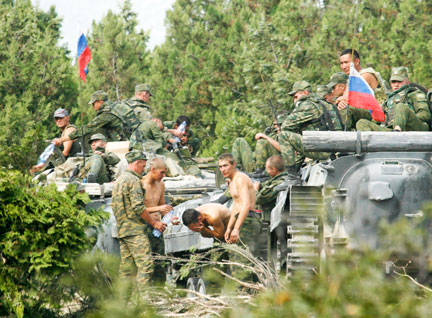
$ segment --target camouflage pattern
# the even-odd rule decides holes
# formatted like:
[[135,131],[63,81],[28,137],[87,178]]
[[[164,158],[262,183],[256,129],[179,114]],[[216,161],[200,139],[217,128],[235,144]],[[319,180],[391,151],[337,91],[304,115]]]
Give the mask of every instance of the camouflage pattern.
[[390,81],[401,81],[408,80],[408,68],[404,67],[393,67],[392,70],[391,74]]
[[[151,252],[154,256],[164,255],[164,241],[162,236],[156,238],[152,233],[153,227],[146,223],[145,229],[145,233],[149,240]],[[151,276],[152,280],[160,283],[165,281],[165,268],[167,263],[165,261],[157,259],[153,261],[153,272]]]
[[382,107],[386,115],[386,122],[382,124],[378,124],[371,121],[362,120],[357,123],[356,128],[363,131],[391,131],[395,126],[399,126],[402,131],[428,131],[431,119],[431,115],[427,101],[426,95],[420,90],[405,84],[403,87],[389,94],[387,99],[384,103]]
[[283,122],[281,127],[282,131],[289,131],[297,133],[300,133],[305,130],[320,130],[320,122],[319,120],[323,112],[322,108],[317,102],[313,101],[313,96],[311,94],[304,96],[300,97],[296,103],[294,109],[287,117]]
[[145,154],[141,151],[137,150],[132,150],[124,155],[128,163],[129,164],[134,162],[138,160],[147,160],[147,158]]
[[135,87],[135,93],[143,92],[147,90],[151,97],[152,96],[154,95],[151,92],[150,86],[147,84],[137,84]]
[[134,110],[136,117],[141,123],[146,121],[147,120],[152,119],[151,111],[151,107],[148,105],[142,100],[136,97],[133,97],[129,99],[124,102],[128,105]]
[[303,148],[302,140],[302,136],[298,134],[292,132],[286,131],[280,132],[279,140],[281,151],[281,155],[284,160],[286,166],[290,166],[297,165],[302,163],[306,157],[316,160],[324,160],[329,159],[330,153],[318,152],[305,152]]
[[283,182],[287,176],[287,172],[283,172],[278,175],[271,178],[261,183],[260,182],[260,187],[256,197],[256,204],[260,206],[264,213],[264,218],[266,221],[270,221],[270,213],[272,209],[275,205],[275,202],[279,192],[274,190],[275,187]]
[[[256,167],[256,169],[261,169],[265,168],[265,164],[268,158],[274,155],[280,155],[279,151],[266,140],[264,139],[259,139],[256,144],[254,155]],[[273,134],[275,135],[270,135],[268,136],[278,141],[278,134]]]
[[97,91],[96,90],[93,94],[92,92],[91,98],[88,104],[92,104],[97,101],[106,101],[108,100],[108,96],[107,93],[101,90]]
[[91,120],[88,124],[83,127],[83,133],[80,129],[68,135],[71,140],[79,138],[83,136],[91,135],[97,133],[101,133],[106,136],[108,141],[118,141],[125,140],[125,136],[123,128],[122,120],[117,115],[112,112],[110,105],[104,103],[101,107],[96,113],[96,117]]
[[296,92],[305,90],[310,91],[312,90],[312,87],[308,82],[304,81],[298,81],[294,83],[292,89],[288,94],[288,95],[293,96]]
[[256,165],[254,159],[254,155],[252,149],[244,138],[237,138],[233,144],[231,153],[232,153],[234,157],[237,164],[237,167],[243,171],[248,172],[252,172],[256,170]]
[[139,126],[141,122],[137,117],[133,108],[126,103],[125,101],[120,101],[122,102],[113,103],[111,107],[114,113],[119,116],[122,120],[125,127],[128,131],[129,135]]
[[[81,151],[81,147],[79,141],[77,140],[76,139],[73,143],[71,148],[67,157],[74,157],[77,153]],[[72,127],[73,129],[74,127],[76,131],[77,129],[77,127],[75,125],[69,124],[64,129],[61,135],[61,137],[65,137],[65,131]],[[60,148],[61,151],[63,151],[63,145],[61,145]]]
[[156,122],[152,120],[146,120],[145,122],[141,123],[131,136],[129,145],[130,149],[137,149],[152,153],[156,153],[157,150],[166,147],[165,137],[163,133],[159,128]]
[[316,95],[320,98],[324,98],[325,96],[326,95],[331,93],[333,88],[327,85],[318,85],[316,89]]
[[369,110],[368,109],[364,109],[352,107],[348,107],[345,109],[340,111],[341,118],[343,125],[347,127],[347,131],[354,130],[356,129],[356,124],[360,119],[372,120],[371,114]]
[[119,275],[120,279],[136,279],[138,290],[140,293],[144,292],[149,283],[150,277],[153,271],[153,262],[151,258],[151,249],[148,237],[144,234],[141,234],[124,237],[119,239],[121,260],[119,268]]
[[349,76],[343,72],[338,72],[336,73],[335,73],[331,76],[330,81],[327,85],[332,89],[335,85],[340,84],[347,84]]
[[240,232],[240,240],[249,247],[252,254],[257,257],[260,257],[260,248],[258,242],[256,238],[261,234],[262,227],[263,225],[260,214],[253,212],[248,212],[255,215],[253,216],[248,215],[245,219],[242,225]]
[[100,184],[106,183],[112,180],[110,168],[109,167],[117,164],[121,160],[115,153],[109,152],[105,154],[105,149],[99,148],[98,151],[104,153],[104,157],[98,154],[91,154],[86,160],[85,168],[83,168],[81,163],[80,170],[78,174],[78,179],[82,180],[87,177],[88,173],[93,173],[96,177],[96,182]]

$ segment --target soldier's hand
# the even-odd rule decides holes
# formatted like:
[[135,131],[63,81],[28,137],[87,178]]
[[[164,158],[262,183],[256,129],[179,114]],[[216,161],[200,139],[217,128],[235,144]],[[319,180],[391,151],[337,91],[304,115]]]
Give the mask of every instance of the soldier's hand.
[[267,136],[265,134],[261,133],[257,133],[255,136],[256,141],[257,140],[261,139],[265,139]]
[[237,243],[239,239],[239,230],[235,229],[234,228],[231,232],[230,237],[230,242],[228,243]]
[[153,227],[161,232],[163,232],[166,228],[166,224],[159,221],[156,221],[153,225]]
[[184,132],[178,130],[174,130],[170,133],[176,137],[181,138],[184,134]]
[[230,243],[230,237],[231,229],[226,229],[226,231],[224,235],[224,238],[227,243]]
[[60,146],[62,145],[62,141],[61,138],[56,138],[51,142],[53,142],[55,146]]
[[336,103],[338,110],[342,110],[346,108],[348,106],[347,99],[343,96],[341,96],[337,98]]
[[164,216],[167,212],[168,213],[174,208],[170,205],[167,204],[160,206],[160,211]]

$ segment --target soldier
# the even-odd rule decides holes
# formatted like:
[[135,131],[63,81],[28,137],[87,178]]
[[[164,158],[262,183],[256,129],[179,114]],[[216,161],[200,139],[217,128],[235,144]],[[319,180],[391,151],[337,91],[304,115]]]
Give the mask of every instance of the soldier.
[[273,141],[272,143],[281,154],[284,160],[288,172],[297,173],[306,156],[313,159],[320,160],[328,159],[329,153],[310,152],[305,154],[303,148],[301,132],[305,130],[342,130],[342,123],[338,111],[332,104],[328,103],[322,99],[318,99],[311,94],[311,85],[307,82],[303,81],[299,81],[294,83],[292,90],[288,93],[293,97],[295,107],[291,114],[288,115],[282,125],[282,132],[280,133],[278,142]]
[[257,192],[256,200],[256,204],[259,205],[264,212],[264,218],[268,221],[270,220],[269,216],[270,210],[274,207],[275,203],[278,193],[274,188],[285,180],[288,173],[284,172],[285,168],[284,162],[281,156],[277,155],[267,158],[266,165],[266,170],[271,178],[261,183],[257,181],[254,185],[254,187]]
[[[66,141],[60,144],[59,148],[55,148],[52,160],[47,159],[55,165],[63,163],[68,157],[73,157],[79,152],[81,148],[79,143],[76,139],[75,141]],[[56,125],[61,131],[61,137],[68,135],[76,130],[76,126],[70,124],[70,119],[69,112],[65,109],[59,108],[54,113],[54,118]],[[40,170],[45,167],[45,164],[40,164],[32,167],[32,172],[36,172]]]
[[430,126],[431,116],[426,94],[416,87],[410,86],[407,67],[393,67],[392,70],[390,81],[393,92],[389,94],[383,105],[383,109],[386,114],[386,122],[381,126],[369,120],[363,119],[357,122],[356,129],[364,131],[392,131],[428,131]]
[[262,224],[260,216],[255,209],[256,193],[251,180],[247,175],[236,168],[236,163],[232,154],[227,153],[221,155],[218,159],[218,166],[223,176],[229,180],[229,192],[233,199],[232,211],[224,236],[226,243],[237,243],[240,238],[240,227],[243,234],[241,238],[244,243],[247,244],[252,254],[258,257],[259,253],[259,247],[256,240],[256,236],[261,232]]
[[[171,121],[164,121],[165,130],[166,134],[167,141],[169,146],[168,149],[172,149],[172,145],[175,141],[173,136],[180,138],[180,146],[183,148],[187,147],[188,151],[185,153],[183,150],[183,155],[189,157],[194,156],[198,152],[201,142],[200,137],[195,136],[193,132],[190,128],[191,124],[191,121],[189,117],[184,115],[179,115],[175,122]],[[179,128],[183,122],[186,122],[185,132],[182,134],[178,131],[178,127]]]
[[330,86],[326,85],[318,85],[316,90],[316,94],[318,97],[323,99],[330,103],[333,103],[334,97],[333,93],[333,89]]
[[147,104],[151,96],[153,96],[150,90],[150,86],[147,84],[139,84],[135,86],[135,96],[125,101],[134,111],[137,118],[141,123],[152,118],[151,111],[151,107]]
[[213,203],[209,203],[200,206],[195,209],[186,209],[182,216],[184,226],[185,225],[192,231],[200,233],[204,237],[213,237],[223,241],[225,230],[228,224],[231,214],[230,210],[226,207],[220,204]]
[[117,164],[121,159],[114,153],[110,152],[106,152],[105,149],[107,144],[105,136],[99,133],[98,133],[91,136],[89,143],[91,147],[91,152],[92,154],[86,163],[86,167],[82,170],[80,174],[81,178],[87,177],[87,183],[96,183],[102,184],[111,181],[111,176],[109,166],[113,166]]
[[96,91],[91,96],[89,103],[96,112],[96,117],[91,120],[88,124],[83,127],[83,134],[78,129],[67,136],[55,139],[54,142],[57,146],[66,141],[70,140],[74,140],[83,136],[91,135],[95,133],[99,132],[106,136],[108,141],[118,141],[125,140],[125,138],[122,120],[119,116],[112,111],[111,106],[107,104],[108,96],[104,91]]
[[345,90],[346,90],[349,76],[346,74],[342,72],[336,72],[338,73],[334,73],[331,77],[330,82],[326,85],[332,89],[333,97],[336,99],[344,94]]
[[143,291],[149,281],[149,278],[153,268],[153,263],[151,259],[151,252],[149,240],[145,232],[146,222],[156,229],[162,232],[166,229],[166,225],[160,221],[153,219],[149,214],[145,205],[144,191],[141,181],[143,172],[146,165],[146,157],[141,151],[133,150],[126,154],[126,158],[128,163],[128,168],[115,182],[112,194],[112,209],[116,219],[120,246],[121,261],[119,270],[120,278],[136,278],[139,287],[139,291]]

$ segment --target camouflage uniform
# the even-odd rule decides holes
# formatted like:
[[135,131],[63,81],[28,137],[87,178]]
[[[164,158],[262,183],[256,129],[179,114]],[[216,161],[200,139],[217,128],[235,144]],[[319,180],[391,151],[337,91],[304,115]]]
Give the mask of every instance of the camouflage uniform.
[[[382,107],[386,115],[386,122],[380,125],[368,120],[362,120],[358,122],[356,126],[358,130],[367,131],[391,131],[394,127],[399,126],[402,131],[428,131],[431,118],[431,114],[430,112],[426,94],[417,88],[409,85],[405,85],[397,90],[390,93],[387,98]],[[394,67],[392,70],[392,75],[390,80],[401,81],[408,79],[408,70],[404,67]]]
[[260,206],[263,211],[264,215],[264,221],[270,221],[270,213],[272,209],[275,205],[275,202],[279,192],[274,190],[275,187],[283,182],[287,176],[287,172],[283,172],[273,177],[261,183],[260,182],[260,187],[256,197],[256,204]]
[[107,102],[107,94],[101,91],[96,91],[98,92],[93,93],[89,104],[92,104],[96,101],[102,100],[105,102],[97,112],[96,110],[96,117],[91,120],[87,125],[82,128],[83,132],[81,132],[81,129],[69,134],[69,138],[72,140],[79,138],[83,136],[89,135],[97,133],[101,133],[107,137],[108,141],[118,141],[125,140],[125,137],[122,120],[112,110],[109,102]]
[[[72,144],[72,146],[70,150],[68,155],[65,159],[68,157],[74,157],[81,149],[80,142],[79,144],[78,140],[75,140]],[[77,129],[78,128],[74,125],[70,124],[69,125],[65,127],[61,135],[61,137],[65,137],[65,131],[71,127],[75,128],[76,131]],[[63,152],[63,144],[60,148],[61,152]]]
[[[186,145],[190,150],[191,156],[195,156],[199,149],[201,144],[201,139],[197,136],[195,136],[192,129],[188,129],[188,139]],[[174,129],[175,121],[164,121],[163,123],[166,131],[167,128],[168,129]],[[168,138],[172,138],[171,134],[167,132],[165,132],[165,136],[168,140]]]
[[143,122],[147,120],[152,119],[151,111],[151,107],[148,105],[142,100],[136,97],[133,97],[125,101],[134,111],[137,118],[140,122]]
[[[282,131],[279,135],[279,140],[281,151],[281,155],[284,161],[287,166],[292,166],[300,164],[304,161],[305,156],[318,160],[323,160],[329,157],[328,153],[311,152],[305,153],[303,148],[301,132],[305,130],[342,130],[342,124],[337,115],[338,113],[335,106],[323,100],[317,98],[311,94],[300,97],[297,101],[293,111],[282,124]],[[307,82],[301,81],[294,84],[293,89],[289,95],[293,95],[300,90],[310,88],[310,86]]]
[[103,158],[100,154],[92,154],[86,161],[85,169],[81,169],[79,174],[79,178],[82,179],[86,177],[89,173],[93,173],[96,177],[96,182],[100,184],[106,183],[111,181],[111,174],[108,166],[113,166],[117,164],[120,160],[120,159],[116,154],[111,152],[105,153],[105,149],[96,149],[104,154]]
[[135,113],[133,108],[128,105],[126,101],[122,101],[120,102],[112,103],[110,106],[114,114],[118,116],[122,121],[124,129],[127,133],[127,137],[130,137],[135,130],[139,126],[141,122],[138,119]]
[[140,124],[136,130],[132,135],[130,139],[130,149],[137,149],[152,153],[156,153],[160,149],[164,148],[166,146],[165,137],[156,122],[152,120],[147,120]]
[[121,278],[130,278],[136,276],[141,291],[148,284],[150,275],[153,269],[153,263],[151,259],[151,253],[150,242],[146,234],[146,223],[141,217],[141,213],[145,210],[144,199],[145,192],[140,181],[142,177],[133,171],[127,169],[115,182],[112,194],[112,201],[111,205],[116,219],[120,244],[121,261],[119,272]]

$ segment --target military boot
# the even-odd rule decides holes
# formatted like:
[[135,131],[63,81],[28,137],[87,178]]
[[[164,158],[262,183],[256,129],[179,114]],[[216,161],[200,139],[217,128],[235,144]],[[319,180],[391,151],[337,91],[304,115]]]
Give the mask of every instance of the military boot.
[[265,168],[259,168],[254,172],[249,173],[245,172],[250,178],[256,179],[260,179],[269,178],[269,176]]

